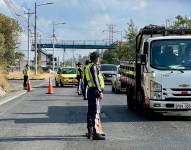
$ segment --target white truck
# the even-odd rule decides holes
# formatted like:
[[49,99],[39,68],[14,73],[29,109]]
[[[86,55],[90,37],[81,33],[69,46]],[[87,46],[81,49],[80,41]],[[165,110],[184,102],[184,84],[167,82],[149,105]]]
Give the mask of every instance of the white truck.
[[126,84],[127,104],[128,108],[131,109],[137,108],[139,109],[159,111],[166,111],[181,110],[179,111],[191,110],[191,35],[191,29],[172,29],[166,28],[161,26],[149,25],[140,30],[140,31],[136,38],[136,60],[130,60],[120,62],[121,76],[121,81]]

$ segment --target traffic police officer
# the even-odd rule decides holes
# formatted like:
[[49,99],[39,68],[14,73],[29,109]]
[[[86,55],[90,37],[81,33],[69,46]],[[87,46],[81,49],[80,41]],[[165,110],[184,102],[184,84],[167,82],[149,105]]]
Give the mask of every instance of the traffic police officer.
[[84,88],[83,86],[83,92],[84,100],[87,100],[87,95],[88,83],[86,77],[86,70],[89,66],[91,64],[89,60],[86,60],[84,68],[84,69],[83,73],[84,71],[83,78],[83,84]]
[[100,132],[98,126],[99,124],[98,120],[100,116],[100,112],[101,106],[100,108],[100,103],[103,98],[103,93],[102,93],[104,89],[104,81],[101,73],[98,66],[100,62],[99,58],[99,54],[96,52],[94,52],[90,54],[90,59],[92,63],[92,64],[87,67],[86,70],[86,78],[88,82],[88,92],[87,96],[88,100],[88,105],[87,122],[88,134],[88,138],[95,140],[105,140],[105,136],[103,136]]
[[82,65],[79,61],[77,65],[78,66],[77,75],[77,81],[78,79],[77,91],[79,96],[81,93],[81,91],[82,87],[81,89],[82,79],[83,72],[82,69]]
[[27,63],[23,71],[24,78],[23,87],[25,89],[27,89],[27,82],[29,78],[29,65]]

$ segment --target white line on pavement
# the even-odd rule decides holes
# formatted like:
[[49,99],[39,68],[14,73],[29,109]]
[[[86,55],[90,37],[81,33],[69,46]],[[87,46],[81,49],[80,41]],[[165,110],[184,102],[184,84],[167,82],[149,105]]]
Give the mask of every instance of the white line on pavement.
[[15,96],[13,96],[7,99],[7,98],[4,99],[0,101],[0,105],[2,105],[10,101],[12,101],[12,100],[17,98],[25,94],[27,92],[25,91],[21,93],[20,93]]

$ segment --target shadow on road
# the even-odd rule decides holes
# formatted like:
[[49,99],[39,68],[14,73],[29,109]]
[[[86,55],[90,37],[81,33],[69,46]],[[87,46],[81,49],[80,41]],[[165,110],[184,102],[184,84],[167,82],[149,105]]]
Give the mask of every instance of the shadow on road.
[[[8,121],[12,120],[16,123],[20,124],[37,123],[72,123],[70,124],[77,123],[86,123],[87,107],[88,106],[49,106],[48,108],[48,112],[44,114],[48,117],[42,118],[31,118],[33,113],[29,113],[28,115],[30,115],[30,118],[10,118],[0,119],[0,122],[4,121]],[[136,121],[136,122],[145,120],[145,118],[142,118],[138,115],[127,110],[126,106],[120,105],[106,105],[108,106],[103,106],[103,122],[129,122]],[[26,116],[28,114],[26,113],[20,113]],[[34,112],[34,116],[36,117],[36,112]],[[41,113],[39,112],[38,112],[39,114]]]
[[19,142],[34,141],[51,141],[49,140],[54,141],[60,140],[63,141],[86,141],[87,139],[88,138],[84,135],[65,135],[63,136],[30,136],[32,137],[28,136],[24,136],[8,137],[0,137],[0,142]]
[[[10,118],[0,119],[0,122],[7,121],[13,121],[17,124],[28,124],[49,123],[67,123],[71,124],[80,123],[86,123],[87,106],[49,106],[48,108],[48,112],[41,112],[43,113],[38,112],[38,114],[44,114],[48,117],[40,118],[36,117],[37,113],[36,112],[32,113],[20,113],[24,115],[24,116],[28,115],[31,117],[27,118]],[[186,116],[164,116],[161,114],[155,114],[150,117],[146,117],[140,113],[136,113],[127,109],[126,106],[122,105],[106,105],[108,106],[103,106],[103,110],[102,117],[103,122],[136,122],[163,121],[190,121],[191,118]],[[31,114],[35,116],[32,118]]]

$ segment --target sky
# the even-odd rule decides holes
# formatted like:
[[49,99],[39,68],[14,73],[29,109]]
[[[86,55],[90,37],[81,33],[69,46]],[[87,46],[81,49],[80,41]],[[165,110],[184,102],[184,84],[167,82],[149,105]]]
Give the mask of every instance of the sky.
[[[63,25],[56,25],[56,35],[57,39],[66,40],[108,40],[108,29],[107,24],[114,24],[114,30],[121,31],[114,34],[114,40],[121,40],[121,34],[118,34],[122,31],[123,35],[127,27],[127,24],[131,18],[139,28],[149,24],[165,25],[166,19],[172,20],[175,16],[179,14],[191,18],[191,10],[190,8],[191,4],[191,0],[35,0],[4,0],[6,1],[12,2],[12,12],[6,5],[3,0],[0,0],[0,12],[11,17],[19,19],[24,31],[21,36],[20,41],[21,42],[20,49],[26,52],[27,48],[27,38],[26,33],[27,29],[26,16],[23,14],[29,9],[34,12],[34,5],[35,1],[38,5],[45,3],[51,2],[55,3],[51,5],[41,6],[37,7],[37,17],[38,15],[37,23],[38,31],[40,32],[42,40],[46,41],[51,39],[52,34],[53,22],[57,23],[64,22],[67,24]],[[80,55],[87,55],[89,52],[89,50],[75,50],[75,56]],[[72,56],[71,50],[66,50],[66,57],[68,58]],[[31,31],[33,30],[34,20],[34,16],[31,16]],[[62,50],[57,49],[56,55],[61,57],[62,53]],[[15,12],[23,17],[14,16]],[[51,54],[51,49],[47,51]]]

